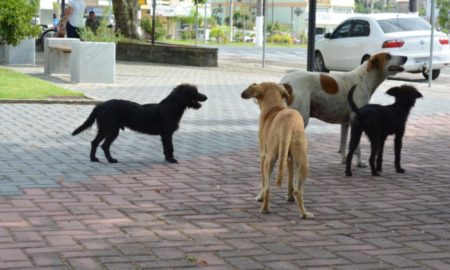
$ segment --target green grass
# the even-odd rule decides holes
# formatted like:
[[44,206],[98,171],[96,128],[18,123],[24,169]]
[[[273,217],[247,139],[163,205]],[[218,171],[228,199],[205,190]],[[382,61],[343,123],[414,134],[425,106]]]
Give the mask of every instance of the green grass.
[[47,99],[51,97],[65,97],[67,96],[80,97],[84,95],[78,92],[70,91],[45,81],[5,68],[0,68],[0,99]]
[[[228,46],[245,47],[252,47],[256,46],[254,43],[250,42],[233,42],[221,43],[211,42],[211,41],[205,44],[213,46],[216,45],[224,45]],[[275,48],[306,48],[306,44],[294,45],[296,44],[284,44],[266,43],[267,48],[268,47]],[[183,40],[165,39],[167,40],[156,41],[158,42],[162,42],[171,44],[182,45],[195,45],[195,40],[189,39],[191,40]],[[204,39],[200,39],[197,41],[197,45],[200,46],[205,45]]]

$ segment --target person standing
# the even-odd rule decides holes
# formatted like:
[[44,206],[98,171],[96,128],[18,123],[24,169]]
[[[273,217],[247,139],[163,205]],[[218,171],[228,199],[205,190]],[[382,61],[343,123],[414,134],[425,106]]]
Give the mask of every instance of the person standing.
[[67,37],[70,38],[80,38],[79,33],[79,28],[84,27],[84,19],[85,5],[84,0],[71,0],[67,5],[64,12],[65,16],[68,16],[68,20],[67,22],[66,29]]
[[96,32],[99,26],[99,22],[94,11],[90,11],[89,14],[89,15],[85,22],[85,26],[92,30],[93,33],[96,34]]

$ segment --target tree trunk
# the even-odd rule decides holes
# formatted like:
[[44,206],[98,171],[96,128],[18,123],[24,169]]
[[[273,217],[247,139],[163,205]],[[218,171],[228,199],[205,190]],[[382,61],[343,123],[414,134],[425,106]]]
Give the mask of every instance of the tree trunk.
[[138,4],[137,0],[113,0],[113,10],[115,18],[116,25],[116,29],[118,29],[122,35],[126,37],[133,38],[139,38],[139,35],[137,31],[138,18],[137,15],[138,8]]

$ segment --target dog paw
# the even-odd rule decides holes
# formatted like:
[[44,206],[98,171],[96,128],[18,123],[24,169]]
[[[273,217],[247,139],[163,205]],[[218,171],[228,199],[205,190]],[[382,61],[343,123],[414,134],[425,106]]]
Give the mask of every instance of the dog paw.
[[357,165],[357,167],[362,168],[368,167],[366,166],[368,165],[364,162],[358,162]]
[[405,170],[402,168],[398,168],[400,169],[396,169],[397,173],[405,173]]
[[352,176],[352,172],[351,171],[347,171],[345,172],[346,176],[352,177],[350,176]]
[[286,201],[289,202],[295,202],[295,197],[292,195],[287,195],[286,197]]
[[374,171],[376,172],[372,172],[372,176],[377,176],[375,177],[381,176],[378,172]]
[[166,161],[170,163],[178,163],[178,161],[174,158],[166,158]]
[[91,157],[91,162],[100,162],[100,160],[96,157],[92,158]]
[[263,198],[261,193],[259,194],[255,197],[255,199],[256,201],[261,202],[263,201]]
[[315,216],[313,214],[309,212],[304,212],[306,213],[302,214],[302,218],[305,219],[311,219]]
[[107,161],[110,163],[118,163],[118,160],[113,158],[112,158]]
[[380,171],[381,173],[382,169],[381,167],[377,167],[376,169],[379,173]]
[[270,214],[270,210],[268,209],[262,209],[260,210],[261,214]]

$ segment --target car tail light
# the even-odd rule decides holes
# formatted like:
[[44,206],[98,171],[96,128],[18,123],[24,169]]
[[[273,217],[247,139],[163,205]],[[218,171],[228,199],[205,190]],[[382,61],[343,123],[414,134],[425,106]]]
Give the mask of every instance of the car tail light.
[[439,41],[441,45],[449,45],[449,39],[447,38],[440,38]]
[[404,45],[404,41],[403,40],[395,39],[393,40],[388,40],[383,43],[382,48],[399,48],[403,46]]

